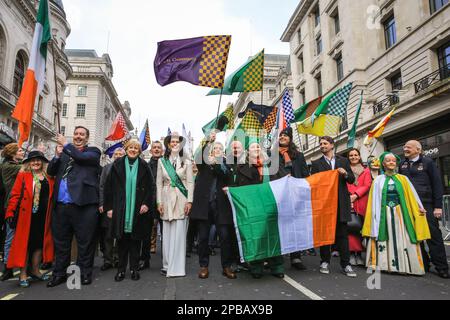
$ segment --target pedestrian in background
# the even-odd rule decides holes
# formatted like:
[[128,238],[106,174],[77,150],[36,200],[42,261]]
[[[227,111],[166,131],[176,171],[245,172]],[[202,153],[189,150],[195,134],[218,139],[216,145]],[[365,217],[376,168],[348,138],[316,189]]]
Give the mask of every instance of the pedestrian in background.
[[164,156],[159,160],[157,178],[157,200],[158,210],[163,221],[163,266],[161,273],[168,277],[182,277],[186,276],[186,247],[187,231],[189,220],[188,218],[191,212],[192,208],[194,188],[192,162],[188,159],[184,157],[183,147],[185,143],[185,139],[176,133],[165,138],[164,145],[166,150]]
[[100,178],[99,191],[99,211],[101,215],[100,222],[101,232],[100,236],[100,240],[102,244],[103,252],[103,265],[101,268],[102,271],[106,271],[113,268],[115,264],[116,257],[115,256],[114,239],[111,235],[110,229],[111,227],[111,220],[108,216],[104,209],[104,191],[107,178],[109,175],[115,161],[125,156],[125,151],[122,147],[115,150],[112,158],[113,162],[107,165],[103,168],[102,173]]
[[[21,168],[21,164],[24,158],[25,154],[24,150],[16,143],[6,145],[2,153],[4,160],[0,168],[1,183],[4,190],[4,198],[0,200],[2,201],[1,205],[5,211],[9,201],[10,194],[18,174]],[[6,224],[6,233],[4,245],[4,253],[3,260],[5,267],[2,275],[0,278],[1,281],[6,281],[14,277],[13,270],[7,268],[10,249],[15,231]],[[5,220],[3,218],[1,222],[3,224]]]
[[443,186],[438,168],[432,159],[422,155],[422,145],[417,141],[412,140],[406,143],[404,150],[405,159],[400,165],[400,173],[408,177],[414,186],[422,202],[426,211],[426,215],[432,238],[426,241],[429,248],[429,255],[426,251],[423,242],[421,246],[426,271],[428,272],[430,268],[430,258],[438,273],[441,278],[446,279],[450,278],[446,252],[441,230],[439,226],[439,221],[442,217],[443,212],[442,208],[443,204]]
[[104,210],[107,212],[108,218],[112,219],[111,224],[112,237],[118,241],[118,250],[119,258],[118,271],[115,277],[115,282],[120,282],[124,280],[129,259],[131,274],[131,279],[137,282],[140,278],[139,270],[139,263],[141,242],[149,237],[151,232],[152,216],[150,212],[152,205],[152,183],[153,179],[148,165],[140,156],[142,152],[141,145],[138,140],[130,140],[125,146],[126,156],[115,161],[108,176],[105,186],[105,196]]
[[368,202],[368,197],[372,183],[372,179],[370,169],[364,167],[361,156],[360,151],[354,148],[348,154],[348,159],[350,163],[351,169],[355,177],[354,183],[347,183],[347,186],[350,193],[352,212],[352,223],[354,218],[357,225],[354,226],[355,230],[350,230],[350,224],[349,227],[349,236],[350,264],[353,266],[364,266],[365,263],[362,257],[363,247],[361,233]]
[[[54,248],[51,228],[52,212],[52,200],[54,185],[54,179],[47,176],[46,171],[46,165],[48,162],[43,153],[39,151],[32,151],[23,163],[23,168],[18,175],[11,193],[6,213],[6,221],[11,228],[15,229],[15,233],[11,248],[7,265],[8,269],[20,268],[19,282],[21,287],[25,288],[29,287],[28,275],[34,280],[45,281],[49,281],[48,275],[42,275],[39,269],[41,262],[48,263],[53,262],[54,256]],[[17,220],[17,225],[13,225],[16,218]]]

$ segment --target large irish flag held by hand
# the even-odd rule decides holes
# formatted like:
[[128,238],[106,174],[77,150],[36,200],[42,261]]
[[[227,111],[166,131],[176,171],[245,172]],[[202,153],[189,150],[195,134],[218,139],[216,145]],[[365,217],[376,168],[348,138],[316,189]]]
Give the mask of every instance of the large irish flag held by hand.
[[48,0],[40,0],[33,40],[29,65],[24,81],[21,93],[12,116],[15,119],[19,121],[19,130],[20,136],[19,141],[19,145],[28,140],[31,131],[33,114],[36,98],[42,91],[44,86],[47,55],[47,47],[48,43],[51,39],[51,29],[50,25]]
[[232,206],[241,259],[242,262],[251,262],[327,245],[334,244],[338,204],[338,171],[333,171],[316,174],[306,179],[299,179],[288,177],[265,184],[234,188],[229,188],[228,195]]

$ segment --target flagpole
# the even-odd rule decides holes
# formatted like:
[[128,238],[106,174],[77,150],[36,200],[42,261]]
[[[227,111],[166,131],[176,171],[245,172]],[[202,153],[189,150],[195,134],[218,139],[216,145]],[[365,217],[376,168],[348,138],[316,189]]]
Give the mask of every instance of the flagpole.
[[215,125],[216,129],[217,129],[219,119],[221,104],[223,92],[223,88],[222,86],[219,100],[219,103],[217,113]]
[[376,138],[376,142],[371,152],[368,157],[369,158],[372,156],[375,151],[376,148],[379,142],[378,138],[377,140]]
[[57,109],[57,128],[58,134],[61,134],[61,123],[60,114],[59,97],[57,81],[56,70],[56,58],[54,44],[54,39],[52,39],[52,50],[53,60],[54,76],[55,90]]

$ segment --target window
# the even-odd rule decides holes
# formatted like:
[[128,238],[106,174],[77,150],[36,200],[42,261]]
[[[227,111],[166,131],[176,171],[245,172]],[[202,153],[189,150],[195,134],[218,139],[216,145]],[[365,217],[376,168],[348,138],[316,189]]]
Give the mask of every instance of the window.
[[36,112],[41,115],[42,114],[43,106],[43,100],[44,100],[42,96],[39,96],[37,108]]
[[391,82],[392,90],[402,90],[403,86],[402,80],[402,76],[401,73],[398,73],[391,77]]
[[64,95],[65,96],[67,97],[70,96],[70,87],[69,86],[65,88]]
[[450,75],[450,41],[443,46],[438,49],[439,69],[441,69],[441,79],[443,80],[449,77]]
[[431,14],[433,14],[438,11],[447,4],[449,0],[430,0],[430,6]]
[[86,105],[84,104],[78,104],[77,107],[77,118],[84,118],[85,116],[86,109]]
[[391,17],[387,19],[384,23],[385,36],[386,44],[386,49],[388,49],[395,45],[397,41],[396,28],[395,18],[393,14]]
[[66,127],[65,126],[61,126],[61,133],[64,137],[66,132]]
[[298,31],[297,32],[299,45],[300,44],[302,43],[302,37],[301,28],[300,27]]
[[309,150],[309,136],[307,135],[302,136],[304,137],[303,144],[303,151],[305,151]]
[[65,103],[64,102],[62,109],[62,117],[67,117],[67,113],[68,105]]
[[316,40],[316,49],[317,55],[319,55],[322,53],[323,47],[321,34]]
[[304,90],[300,91],[301,104],[304,105],[308,102],[306,102],[305,90],[303,89]]
[[87,86],[78,86],[78,96],[87,96]]
[[320,12],[319,7],[317,7],[314,13],[314,19],[315,27],[318,27],[320,24]]
[[317,85],[317,90],[318,96],[322,96],[323,94],[322,79],[320,74],[316,79]]
[[334,22],[335,32],[336,36],[340,31],[340,21],[339,14],[338,11],[334,17],[333,16]]
[[299,74],[303,74],[304,72],[304,62],[303,55],[299,57],[298,65],[299,73]]
[[25,64],[26,64],[25,60],[25,56],[23,52],[19,51],[19,52],[16,57],[14,73],[13,88],[13,92],[18,96],[20,95],[22,88],[25,75]]
[[337,73],[337,77],[338,81],[341,81],[344,77],[344,70],[343,65],[342,56],[341,54],[335,59],[336,61]]
[[276,90],[274,89],[269,89],[269,99],[274,99],[276,96]]

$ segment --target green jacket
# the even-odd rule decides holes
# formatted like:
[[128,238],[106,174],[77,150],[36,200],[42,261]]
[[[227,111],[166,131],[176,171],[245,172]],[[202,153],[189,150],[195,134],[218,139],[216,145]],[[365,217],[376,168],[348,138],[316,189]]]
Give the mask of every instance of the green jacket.
[[11,191],[13,187],[17,176],[21,168],[21,164],[18,164],[11,161],[7,162],[4,162],[0,167],[0,175],[1,179],[2,187],[4,190],[4,196],[5,194],[4,202],[4,206],[6,209],[6,206],[9,200],[10,194]]

